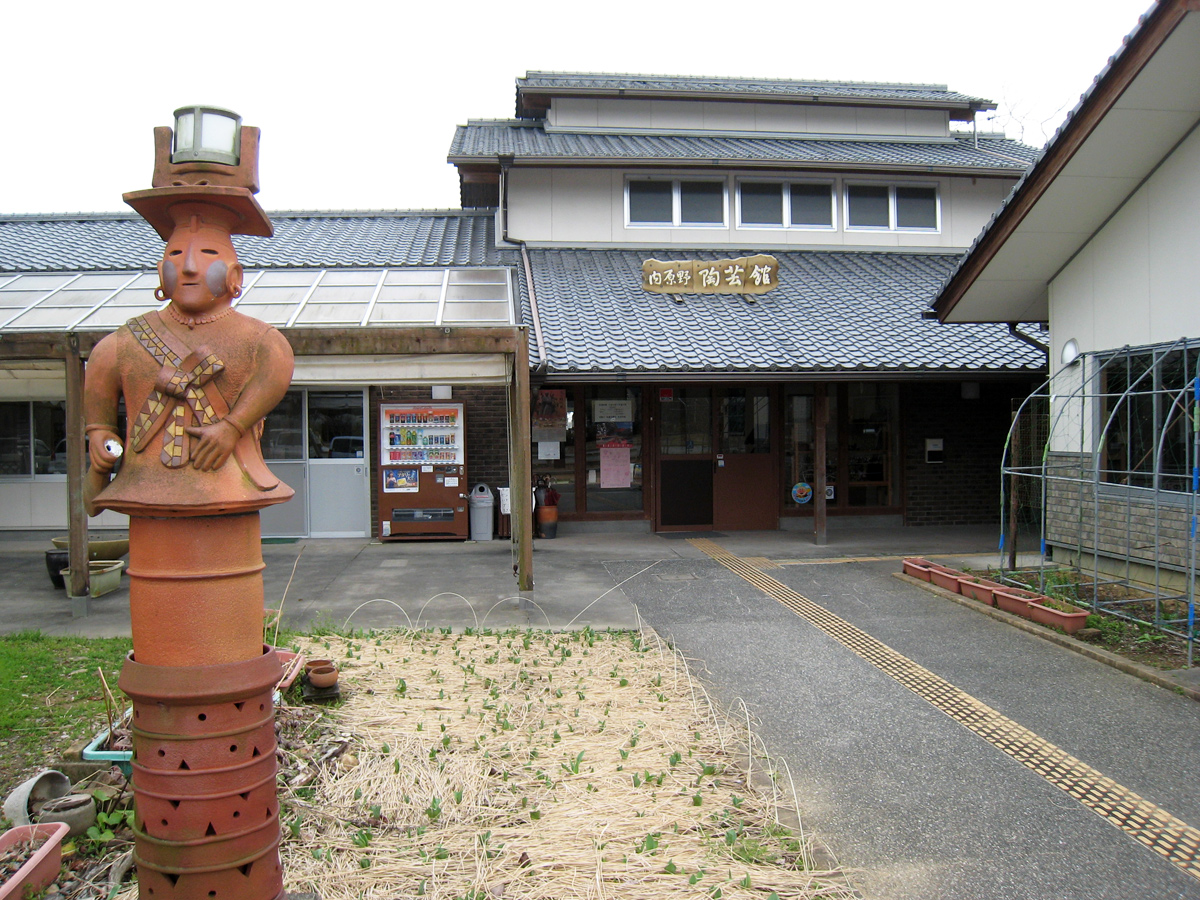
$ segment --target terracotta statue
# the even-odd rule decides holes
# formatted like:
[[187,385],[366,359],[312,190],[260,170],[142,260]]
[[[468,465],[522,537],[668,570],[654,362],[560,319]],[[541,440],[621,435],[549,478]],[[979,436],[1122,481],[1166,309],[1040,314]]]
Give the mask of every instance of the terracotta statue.
[[[106,508],[130,515],[129,592],[133,652],[125,662],[119,684],[133,702],[134,859],[143,900],[283,899],[272,693],[282,671],[274,649],[264,645],[260,508],[289,499],[294,492],[269,473],[259,447],[262,420],[287,392],[294,365],[289,343],[273,328],[232,308],[244,277],[231,240],[231,234],[271,235],[270,221],[251,196],[257,188],[257,129],[242,127],[239,164],[171,161],[171,128],[156,128],[156,168],[152,189],[123,195],[167,243],[158,270],[164,308],[135,317],[95,346],[85,369],[84,407],[91,465],[85,499],[92,514]],[[117,406],[123,398],[127,417],[126,435],[117,434]]]
[[[161,296],[171,301],[165,309],[134,318],[98,344],[88,361],[85,400],[93,489],[102,488],[89,502],[89,512],[110,509],[133,515],[183,516],[250,511],[289,499],[294,492],[272,475],[264,464],[258,439],[262,419],[281,400],[289,385],[294,363],[290,346],[277,329],[232,309],[231,302],[241,293],[242,274],[220,206],[182,202],[169,209],[176,225],[158,266]],[[126,437],[116,435],[117,402],[123,395],[129,424]],[[104,482],[120,456],[123,464],[111,485]]]

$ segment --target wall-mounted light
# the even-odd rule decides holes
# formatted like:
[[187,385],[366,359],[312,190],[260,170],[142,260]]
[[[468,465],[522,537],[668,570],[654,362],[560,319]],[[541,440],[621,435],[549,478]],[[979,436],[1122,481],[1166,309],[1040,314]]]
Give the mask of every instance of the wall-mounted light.
[[239,164],[241,117],[229,110],[211,106],[189,106],[175,110],[174,141],[171,156],[171,163],[192,162],[211,162],[234,166]]
[[1068,367],[1073,364],[1080,358],[1081,354],[1077,340],[1073,338],[1065,342],[1061,350],[1060,361],[1063,368]]

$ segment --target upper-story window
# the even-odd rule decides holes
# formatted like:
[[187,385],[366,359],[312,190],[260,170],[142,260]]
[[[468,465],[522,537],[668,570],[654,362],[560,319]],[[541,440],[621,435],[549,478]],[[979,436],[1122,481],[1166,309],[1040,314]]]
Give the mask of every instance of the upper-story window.
[[744,181],[739,183],[739,225],[746,227],[784,227],[833,229],[835,221],[833,184],[829,183],[803,182],[774,182]]
[[935,231],[940,227],[938,193],[935,186],[909,185],[848,184],[845,191],[846,227],[850,229],[889,230],[912,230]]
[[631,226],[691,226],[724,227],[726,223],[726,186],[723,180],[640,179],[627,181],[627,220]]

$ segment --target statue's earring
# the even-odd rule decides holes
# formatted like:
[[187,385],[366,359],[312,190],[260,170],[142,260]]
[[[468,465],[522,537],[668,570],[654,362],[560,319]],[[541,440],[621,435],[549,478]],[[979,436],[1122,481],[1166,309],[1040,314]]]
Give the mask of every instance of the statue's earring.
[[234,288],[232,292],[232,297],[236,299],[240,297],[242,293],[242,289],[240,285]]
[[166,295],[161,286],[155,288],[153,293],[156,299],[161,302],[166,299]]

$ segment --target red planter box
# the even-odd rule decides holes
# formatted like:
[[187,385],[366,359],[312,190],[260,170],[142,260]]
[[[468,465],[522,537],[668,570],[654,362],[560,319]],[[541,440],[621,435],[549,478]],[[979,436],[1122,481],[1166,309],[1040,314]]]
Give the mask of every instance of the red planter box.
[[984,579],[978,579],[973,576],[961,576],[959,580],[959,589],[962,594],[980,602],[995,606],[994,593],[996,589],[1004,589],[1003,585]]
[[42,844],[17,872],[0,886],[0,900],[23,900],[26,896],[40,892],[54,882],[61,868],[61,844],[70,829],[67,823],[57,822],[13,827],[0,835],[0,849],[5,849],[26,840],[35,835],[45,838]]
[[961,573],[954,570],[939,567],[930,569],[930,579],[933,584],[950,591],[957,593],[959,592],[959,579],[963,577]]
[[996,606],[1005,611],[1027,618],[1032,618],[1029,606],[1042,596],[1035,593],[1012,587],[1002,587],[993,589],[994,602]]
[[903,573],[911,577],[917,578],[926,582],[930,581],[931,564],[928,561],[918,558],[903,559]]
[[1073,634],[1085,626],[1088,611],[1078,610],[1074,612],[1065,612],[1034,602],[1029,607],[1030,617],[1036,622],[1045,625],[1061,628],[1068,634]]

